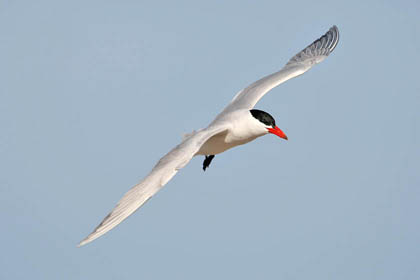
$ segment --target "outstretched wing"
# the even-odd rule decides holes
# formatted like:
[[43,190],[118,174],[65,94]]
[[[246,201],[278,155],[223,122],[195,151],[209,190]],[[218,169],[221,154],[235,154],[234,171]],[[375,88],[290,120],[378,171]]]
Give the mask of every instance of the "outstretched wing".
[[233,99],[229,105],[225,108],[223,112],[227,112],[242,109],[252,109],[255,105],[269,90],[288,80],[304,73],[316,64],[324,60],[335,48],[339,40],[339,32],[337,27],[334,26],[330,28],[328,32],[290,59],[288,63],[279,71],[263,78],[255,82],[239,92]]
[[203,144],[211,137],[226,130],[226,126],[221,125],[214,127],[210,127],[197,132],[183,140],[182,142],[163,157],[162,157],[152,170],[143,180],[128,191],[121,199],[116,206],[103,220],[95,229],[95,230],[77,245],[79,247],[92,241],[104,234],[119,224],[134,212],[156,193],[176,174],[178,170],[184,167],[198,151]]

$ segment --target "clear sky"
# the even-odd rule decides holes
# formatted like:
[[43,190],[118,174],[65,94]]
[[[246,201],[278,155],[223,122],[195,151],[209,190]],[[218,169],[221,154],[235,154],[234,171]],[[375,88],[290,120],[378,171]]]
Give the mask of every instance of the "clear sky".
[[[190,1],[61,1],[0,1],[0,201],[1,237],[0,279],[324,279],[420,279],[420,83],[419,79],[420,39],[419,1]],[[240,89],[260,78],[279,69],[295,54],[336,24],[340,30],[341,40],[333,53],[323,62],[305,74],[272,90],[255,106],[274,116],[278,125],[289,136],[289,142],[269,135],[216,157],[205,174],[201,168],[203,157],[195,158],[160,192],[134,215],[106,235],[80,249],[75,245],[96,226],[128,189],[146,175],[159,158],[179,142],[184,133],[206,126]]]

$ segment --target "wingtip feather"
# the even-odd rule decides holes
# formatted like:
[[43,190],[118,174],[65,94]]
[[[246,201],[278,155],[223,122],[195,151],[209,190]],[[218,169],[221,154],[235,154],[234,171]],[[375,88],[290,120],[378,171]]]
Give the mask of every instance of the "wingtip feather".
[[309,62],[311,64],[315,64],[320,62],[334,50],[338,43],[339,39],[339,31],[337,26],[333,25],[325,34],[313,42],[308,46],[300,52],[290,59],[287,65],[291,65]]
[[88,236],[84,239],[79,242],[76,247],[79,248],[87,244],[88,243],[89,243],[95,239],[97,238],[95,238],[91,239],[91,235]]

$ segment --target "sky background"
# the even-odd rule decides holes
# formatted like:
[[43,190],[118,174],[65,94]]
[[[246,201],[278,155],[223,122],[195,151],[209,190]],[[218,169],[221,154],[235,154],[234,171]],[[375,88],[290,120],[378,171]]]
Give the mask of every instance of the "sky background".
[[[420,84],[419,80],[420,38],[419,1],[210,1],[205,2],[191,1],[9,1],[0,1],[0,207],[1,230],[0,279],[391,279],[420,279]],[[289,142],[269,135],[217,156],[205,173],[201,170],[203,157],[195,158],[141,209],[111,232],[83,248],[76,248],[77,243],[93,230],[126,191],[146,175],[161,156],[181,141],[182,134],[206,126],[239,90],[258,79],[279,69],[295,54],[323,34],[334,24],[340,29],[340,41],[334,52],[323,62],[305,74],[273,89],[255,106],[274,115],[278,126],[289,136]]]

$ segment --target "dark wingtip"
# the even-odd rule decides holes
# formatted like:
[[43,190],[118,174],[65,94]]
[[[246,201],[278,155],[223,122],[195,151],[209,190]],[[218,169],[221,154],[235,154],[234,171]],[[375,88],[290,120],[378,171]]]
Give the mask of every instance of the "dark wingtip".
[[339,39],[339,31],[337,26],[333,25],[327,32],[308,46],[293,57],[288,61],[287,65],[303,62],[309,60],[309,61],[315,57],[322,56],[327,56],[334,50],[338,43]]

